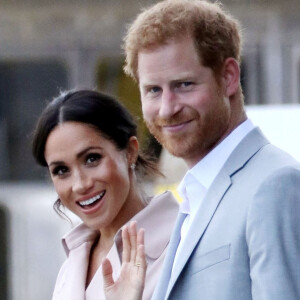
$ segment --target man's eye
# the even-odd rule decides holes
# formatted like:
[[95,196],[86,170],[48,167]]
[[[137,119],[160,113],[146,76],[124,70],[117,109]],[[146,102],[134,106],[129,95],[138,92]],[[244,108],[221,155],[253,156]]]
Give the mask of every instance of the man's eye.
[[181,82],[180,85],[182,87],[188,87],[192,85],[193,83],[189,81],[185,81],[187,82]]
[[155,86],[156,87],[151,87],[149,90],[150,93],[158,93],[160,90],[160,88]]
[[92,164],[96,163],[101,160],[102,157],[103,156],[97,153],[91,153],[90,155],[89,153],[86,159],[86,164]]

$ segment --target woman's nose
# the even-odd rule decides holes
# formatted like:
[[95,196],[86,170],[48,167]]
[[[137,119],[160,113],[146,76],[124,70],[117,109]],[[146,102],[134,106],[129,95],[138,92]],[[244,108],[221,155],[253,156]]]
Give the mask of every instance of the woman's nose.
[[93,179],[84,172],[79,170],[75,170],[73,176],[73,181],[72,185],[73,191],[74,192],[81,194],[83,194],[90,190],[93,186]]

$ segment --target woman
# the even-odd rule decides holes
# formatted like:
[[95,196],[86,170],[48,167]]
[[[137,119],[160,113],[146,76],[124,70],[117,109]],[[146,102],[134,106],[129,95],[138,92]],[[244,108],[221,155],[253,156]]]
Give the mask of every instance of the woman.
[[[136,137],[137,129],[132,117],[120,103],[108,96],[94,91],[83,90],[64,93],[52,101],[41,114],[33,137],[33,154],[39,164],[48,167],[55,188],[59,198],[55,205],[56,210],[61,213],[61,204],[82,219],[82,224],[77,226],[63,238],[63,245],[68,257],[59,272],[52,300],[94,300],[105,299],[103,289],[102,262],[104,258],[105,271],[109,267],[113,269],[113,278],[119,278],[122,261],[122,246],[121,227],[133,219],[137,224],[124,228],[125,252],[127,248],[126,241],[132,241],[135,250],[137,243],[142,249],[144,243],[147,268],[143,299],[150,299],[156,284],[178,208],[177,203],[169,192],[150,198],[144,196],[138,183],[145,177],[159,172],[156,167],[139,153],[139,145]],[[136,228],[145,228],[145,239],[143,243],[143,232],[138,233],[139,240],[136,239]],[[142,259],[135,267],[143,270],[145,266]]]

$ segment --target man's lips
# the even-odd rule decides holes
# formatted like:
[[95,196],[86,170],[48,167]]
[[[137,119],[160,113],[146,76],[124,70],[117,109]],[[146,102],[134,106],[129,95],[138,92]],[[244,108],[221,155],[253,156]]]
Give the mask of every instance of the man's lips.
[[165,131],[172,132],[176,132],[181,130],[187,125],[192,122],[192,120],[188,120],[183,122],[178,122],[175,124],[161,124],[160,127]]

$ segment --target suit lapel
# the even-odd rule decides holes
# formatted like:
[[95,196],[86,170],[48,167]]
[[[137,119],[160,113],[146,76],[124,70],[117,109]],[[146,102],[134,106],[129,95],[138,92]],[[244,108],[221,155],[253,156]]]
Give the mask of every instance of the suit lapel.
[[172,271],[173,264],[177,248],[180,241],[181,231],[181,227],[184,220],[186,216],[185,214],[179,213],[172,233],[168,247],[162,270],[162,272],[159,279],[154,293],[152,297],[152,300],[161,300],[165,298],[166,291],[168,287],[169,282]]
[[[239,170],[244,167],[251,157],[262,147],[268,143],[268,142],[257,127],[249,133],[240,143],[230,156],[224,166],[219,173],[208,191],[204,199],[202,204],[198,210],[189,230],[189,231],[183,245],[180,260],[179,258],[178,263],[174,268],[167,291],[167,297],[169,296],[172,289],[179,276],[195,248],[199,242],[210,222],[222,199],[231,185],[231,176]],[[172,266],[168,268],[172,269]]]
[[218,176],[214,183],[212,187],[208,192],[204,199],[203,203],[197,212],[195,217],[191,224],[188,234],[183,242],[182,249],[178,263],[174,267],[167,293],[168,296],[170,292],[189,258],[202,236],[211,220],[223,196],[231,185],[231,181],[229,176],[225,172],[221,172]]

